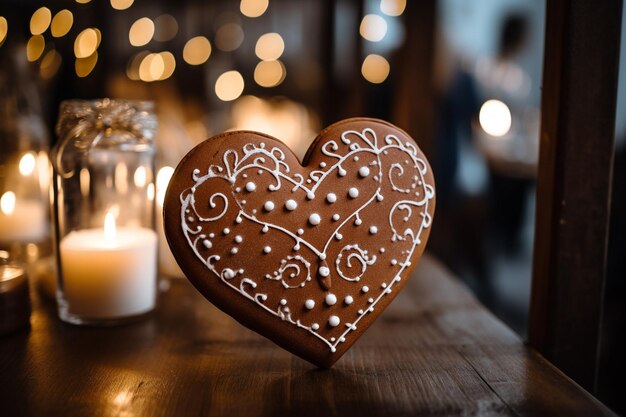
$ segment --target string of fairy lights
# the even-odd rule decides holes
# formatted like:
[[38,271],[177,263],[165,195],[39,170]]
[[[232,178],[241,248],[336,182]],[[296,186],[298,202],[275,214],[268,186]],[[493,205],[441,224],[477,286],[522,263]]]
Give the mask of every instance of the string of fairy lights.
[[[38,64],[41,78],[51,79],[60,68],[63,58],[46,37],[62,38],[69,34],[74,24],[74,14],[66,8],[54,13],[47,7],[41,7],[32,14],[29,25],[31,35],[26,45],[26,57],[28,61]],[[285,41],[278,32],[262,34],[255,43],[255,54],[259,60],[253,72],[254,82],[263,88],[274,88],[285,80],[287,73],[285,65],[280,59],[285,50]],[[187,65],[196,66],[205,64],[211,56],[214,46],[221,51],[230,52],[237,50],[244,41],[244,32],[240,24],[233,22],[226,22],[217,29],[212,43],[206,36],[200,35],[192,37],[185,42],[182,52],[182,59]],[[130,56],[125,73],[129,79],[146,83],[166,80],[174,74],[177,64],[175,53],[165,50],[156,53],[149,50],[141,50]],[[142,48],[154,41],[165,42],[173,39],[178,33],[178,21],[170,14],[163,14],[155,18],[141,17],[132,23],[128,32],[128,41],[133,48]],[[80,31],[73,41],[74,69],[77,76],[82,78],[90,75],[98,63],[98,49],[102,40],[102,34],[97,27],[89,27]],[[401,16],[406,6],[406,0],[380,0],[379,13],[366,14],[361,20],[359,33],[366,41],[374,43],[382,41],[388,33],[388,25],[384,15],[392,17]],[[216,96],[223,101],[235,100],[244,92],[245,80],[239,71],[229,70],[218,76],[215,85]],[[361,73],[365,80],[374,84],[380,84],[386,80],[390,72],[390,64],[383,55],[371,53],[362,60]],[[246,18],[256,18],[265,14],[269,7],[269,0],[240,0],[239,11]],[[130,9],[135,0],[109,0],[112,8],[119,11]],[[8,38],[9,24],[5,17],[0,16],[0,47]],[[80,4],[86,4],[92,0],[74,0]]]

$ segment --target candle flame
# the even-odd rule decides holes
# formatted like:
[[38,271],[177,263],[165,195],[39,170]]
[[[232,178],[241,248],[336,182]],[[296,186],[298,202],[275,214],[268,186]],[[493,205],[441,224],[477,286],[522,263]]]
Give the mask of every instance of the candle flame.
[[506,104],[498,100],[492,99],[485,102],[482,106],[479,113],[479,121],[482,128],[489,135],[496,137],[500,137],[506,135],[510,130],[512,121],[510,109]]
[[114,240],[116,236],[116,226],[115,217],[112,212],[108,212],[105,216],[104,225],[104,234],[105,240],[110,241]]
[[141,166],[136,169],[136,170],[134,174],[134,181],[136,186],[140,188],[145,186],[147,181],[147,177],[146,168],[142,166]]
[[10,191],[4,193],[0,199],[0,209],[3,213],[7,215],[11,215],[15,209],[16,197],[14,192]]
[[21,157],[19,164],[19,171],[23,176],[27,176],[33,173],[36,165],[36,161],[35,157],[32,153],[28,152]]

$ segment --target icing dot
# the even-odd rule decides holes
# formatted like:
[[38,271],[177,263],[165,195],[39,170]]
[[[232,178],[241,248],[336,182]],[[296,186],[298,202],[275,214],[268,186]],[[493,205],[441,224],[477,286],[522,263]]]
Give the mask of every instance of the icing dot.
[[318,323],[314,323],[311,325],[311,329],[313,330],[317,330],[319,329],[319,325]]
[[307,195],[307,199],[311,200],[315,198],[315,194],[312,192],[308,192]]
[[275,207],[275,205],[273,201],[268,201],[264,203],[264,209],[269,212],[270,211],[272,211]]
[[190,222],[193,222],[194,221],[194,217],[190,216],[186,219]]
[[337,303],[337,298],[334,294],[330,293],[326,295],[325,300],[326,304],[330,306],[331,306]]
[[342,177],[345,176],[346,176],[347,172],[346,170],[340,167],[338,171],[338,175]]
[[261,169],[260,168],[257,172],[258,176],[259,175],[263,174],[263,170]]
[[240,191],[241,193],[241,187],[236,187],[235,190],[235,192],[239,193]]
[[374,299],[373,298],[369,298],[368,301],[368,303],[373,303],[374,301]]
[[349,295],[347,295],[344,300],[344,302],[347,306],[348,305],[352,304],[353,300],[353,297]]
[[328,193],[326,197],[327,202],[330,203],[335,203],[337,200],[337,198],[335,194],[333,193]]
[[377,233],[378,232],[378,228],[375,226],[371,226],[369,229],[369,233],[373,235]]
[[312,180],[310,179],[308,179],[306,180],[307,184],[313,183],[312,182]]
[[335,327],[339,325],[340,324],[340,320],[338,316],[334,315],[329,318],[328,322],[330,326]]
[[356,312],[360,315],[361,315],[365,312],[361,309],[360,309]]
[[245,186],[246,190],[249,192],[254,192],[256,189],[256,184],[252,182],[247,182]]
[[326,259],[326,255],[327,254],[323,253],[319,255],[319,257],[321,260],[325,260]]
[[379,250],[380,253],[385,253],[385,248],[381,247]]
[[263,142],[260,143],[260,148],[264,148],[265,147],[265,143]]
[[230,251],[231,255],[232,253],[233,255],[238,253],[238,248],[235,247],[231,249]]
[[248,202],[245,200],[241,200],[241,204],[244,205]]
[[293,248],[294,251],[296,251],[300,249],[300,245],[298,244],[296,244]]
[[287,300],[285,299],[281,299],[280,302],[280,304],[284,306],[285,305],[287,304]]
[[387,284],[383,282],[381,285],[381,288],[386,288],[387,286]]
[[320,162],[319,166],[322,168],[326,167],[326,162]]
[[338,221],[340,219],[340,215],[338,214],[334,214],[332,217],[332,218],[334,221]]
[[212,248],[212,242],[211,242],[208,240],[204,240],[203,243],[204,246],[209,249]]
[[368,176],[370,173],[370,169],[366,166],[364,166],[360,168],[358,172],[360,177],[364,178]]
[[329,276],[330,272],[330,270],[328,267],[324,266],[323,266],[319,268],[318,272],[320,276],[325,277]]
[[396,259],[392,259],[391,262],[392,265],[397,265],[397,263],[398,263]]
[[367,286],[363,286],[361,290],[362,290],[363,293],[367,293],[369,291],[369,287]]
[[300,235],[304,234],[304,230],[301,228],[300,227],[297,231],[297,234]]
[[267,254],[269,254],[272,250],[270,246],[266,246],[263,248],[263,252]]
[[357,218],[354,223],[357,227],[358,226],[362,224],[362,220],[359,218]]
[[240,243],[244,240],[243,239],[241,235],[237,235],[234,240],[236,241],[234,242]]
[[336,240],[341,240],[343,238],[342,234],[338,233],[335,236]]
[[291,199],[288,199],[285,204],[285,208],[290,211],[292,211],[296,209],[298,205],[297,204],[295,200]]
[[249,175],[244,173],[242,176],[244,179],[248,177],[248,176]]
[[330,340],[331,342],[335,342],[336,340],[336,338],[335,337],[331,337]]
[[348,190],[348,194],[350,198],[354,198],[353,199],[358,197],[359,193],[358,189],[356,187],[352,187]]
[[377,200],[379,201],[383,201],[384,197],[380,194],[377,195]]
[[243,219],[241,217],[237,217],[235,221],[235,222],[239,224],[242,223]]
[[215,236],[215,234],[214,233],[210,233],[209,236],[210,238],[214,238]]
[[225,278],[230,279],[234,277],[236,272],[229,268],[225,268],[227,269],[224,269],[223,274]]
[[252,212],[254,214],[258,213],[257,212],[257,209],[253,209]]
[[304,304],[306,308],[310,310],[314,308],[315,306],[315,301],[311,299],[307,299]]
[[319,225],[321,220],[320,215],[316,213],[314,213],[310,215],[309,219],[309,223],[312,225]]
[[265,233],[267,233],[269,231],[269,227],[266,225],[264,225],[263,229],[262,227],[262,232]]
[[230,233],[230,229],[228,228],[224,228],[223,230],[223,234],[226,235],[228,235]]

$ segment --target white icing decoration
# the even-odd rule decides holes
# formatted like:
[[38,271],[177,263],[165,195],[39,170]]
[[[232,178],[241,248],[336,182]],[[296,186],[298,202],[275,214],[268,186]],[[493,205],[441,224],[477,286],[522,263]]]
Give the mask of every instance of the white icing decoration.
[[324,277],[328,277],[330,274],[330,270],[328,267],[324,266],[323,266],[319,268],[318,272],[320,276]]
[[275,207],[275,205],[273,201],[266,201],[264,204],[264,209],[268,212],[272,211]]
[[340,215],[338,214],[333,214],[332,218],[334,222],[335,221],[338,221],[340,219]]
[[244,240],[243,239],[241,235],[237,235],[234,240],[236,243],[240,243]]
[[223,230],[223,234],[226,235],[228,235],[230,233],[230,229],[228,228],[224,228]]
[[337,297],[334,294],[330,293],[326,295],[325,300],[326,304],[330,306],[335,305],[337,301]]
[[304,233],[304,229],[300,228],[297,230],[297,234],[299,235],[303,235]]
[[363,286],[361,290],[363,293],[367,293],[369,291],[369,287],[367,286]]
[[350,198],[354,199],[358,197],[359,195],[359,191],[356,187],[352,187],[348,190],[348,194]]
[[334,315],[333,315],[329,318],[328,322],[330,326],[335,327],[339,325],[340,323],[340,319],[338,316]]
[[290,211],[292,211],[296,209],[297,207],[298,206],[296,201],[292,199],[288,200],[287,200],[285,204],[285,208]]
[[354,223],[357,227],[358,226],[362,224],[362,220],[359,218],[357,218]]
[[231,247],[230,253],[233,254],[233,255],[238,253],[238,248],[234,247],[232,249]]
[[378,233],[378,228],[374,225],[369,228],[369,233],[373,235],[374,235]]
[[380,254],[385,253],[385,248],[383,247],[382,246],[379,250],[379,252],[382,253]]
[[205,239],[203,242],[203,245],[208,249],[212,248],[212,246],[213,246],[211,241]]
[[[193,185],[181,193],[181,227],[189,245],[201,261],[224,283],[269,313],[300,328],[307,330],[327,345],[332,353],[336,350],[337,344],[344,341],[347,334],[354,330],[364,315],[372,311],[380,299],[390,291],[408,265],[412,254],[421,242],[420,238],[424,229],[430,227],[432,220],[428,212],[430,200],[434,198],[434,187],[426,181],[427,163],[418,156],[417,146],[408,141],[402,142],[393,134],[385,135],[380,141],[372,127],[359,131],[350,130],[342,132],[339,139],[326,141],[321,148],[321,153],[330,161],[320,170],[310,172],[306,179],[299,173],[291,173],[282,150],[259,144],[249,143],[238,149],[227,149],[222,156],[222,163],[210,165],[204,172],[195,168],[192,173]],[[404,198],[395,202],[388,215],[391,232],[391,244],[401,241],[409,243],[408,248],[402,252],[403,260],[396,263],[400,266],[394,269],[395,276],[384,290],[374,298],[366,311],[359,309],[357,317],[338,338],[327,339],[317,332],[319,323],[306,324],[293,317],[287,305],[280,305],[277,309],[266,304],[270,295],[256,290],[258,285],[254,278],[245,276],[242,269],[235,270],[217,265],[221,256],[214,254],[207,256],[203,244],[206,239],[200,224],[214,222],[224,217],[228,213],[236,214],[238,224],[243,221],[257,223],[265,234],[271,228],[294,240],[294,250],[299,250],[302,244],[321,260],[326,258],[326,253],[332,241],[343,238],[339,230],[348,222],[359,218],[359,213],[375,201],[382,201],[381,186],[385,177],[389,179],[392,192],[399,192]],[[327,240],[323,247],[317,247],[301,237],[279,225],[261,221],[249,213],[255,208],[244,209],[245,200],[238,200],[234,185],[247,169],[262,170],[271,180],[267,190],[277,191],[286,186],[293,192],[315,193],[326,177],[336,172],[339,177],[347,176],[347,172],[343,165],[349,160],[358,160],[359,156],[368,161],[369,167],[374,167],[373,178],[378,186],[363,204],[341,221],[337,217],[334,230],[330,230]],[[274,275],[264,275],[269,279],[279,281],[287,288],[297,288],[303,286],[310,278],[310,262],[299,255],[286,257]],[[207,180],[225,181],[231,188],[231,193],[216,192],[209,197],[209,214],[204,217],[199,215],[196,209],[195,192]],[[386,167],[381,163],[381,155],[388,155],[390,150],[402,153],[409,163],[403,166],[391,164]],[[367,268],[367,262],[374,262],[375,257],[353,248],[348,256],[341,250],[342,260],[364,259]],[[188,214],[192,215],[193,221],[186,222]],[[227,258],[223,262],[232,262]]]
[[209,238],[214,238],[215,236],[215,234],[214,233],[210,233],[209,236]]
[[265,254],[269,254],[272,250],[273,249],[269,246],[265,246],[263,249],[263,251]]
[[[376,256],[368,256],[367,252],[359,247],[357,243],[353,245],[348,245],[341,249],[337,257],[335,262],[338,275],[345,280],[350,281],[359,281],[361,277],[365,272],[368,266],[375,264]],[[355,260],[359,262],[361,266],[360,272],[354,276],[346,276],[341,268],[341,262],[345,252],[350,252],[346,258],[346,266],[351,269],[353,265],[351,261]]]
[[319,225],[321,221],[321,219],[320,215],[316,213],[312,213],[309,218],[309,223],[314,226]]
[[360,168],[358,172],[360,177],[365,178],[370,175],[370,171],[368,167],[366,166],[364,166]]
[[312,200],[315,198],[315,194],[314,193],[309,191],[307,194],[307,199]]
[[314,308],[315,306],[315,301],[311,299],[307,299],[305,302],[305,307],[310,310]]
[[331,203],[335,203],[337,200],[337,198],[335,194],[333,193],[328,193],[326,197],[327,202],[333,204]]
[[344,299],[344,303],[347,305],[349,305],[353,303],[353,297],[349,295],[347,295]]

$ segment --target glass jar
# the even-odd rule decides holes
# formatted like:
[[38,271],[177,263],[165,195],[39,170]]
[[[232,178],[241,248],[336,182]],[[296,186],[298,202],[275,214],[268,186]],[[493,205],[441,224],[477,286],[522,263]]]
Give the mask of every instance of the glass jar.
[[9,56],[0,68],[0,250],[8,251],[13,259],[29,263],[51,253],[49,197],[50,170],[48,156],[48,136],[41,112],[37,88],[24,64],[23,52],[18,57]]
[[59,141],[52,154],[53,170],[53,198],[55,245],[58,268],[57,298],[59,315],[62,320],[76,324],[114,324],[142,317],[154,309],[156,300],[157,235],[154,229],[155,225],[155,152],[154,139],[157,123],[152,103],[105,99],[92,101],[70,100],[62,103],[57,128]]

